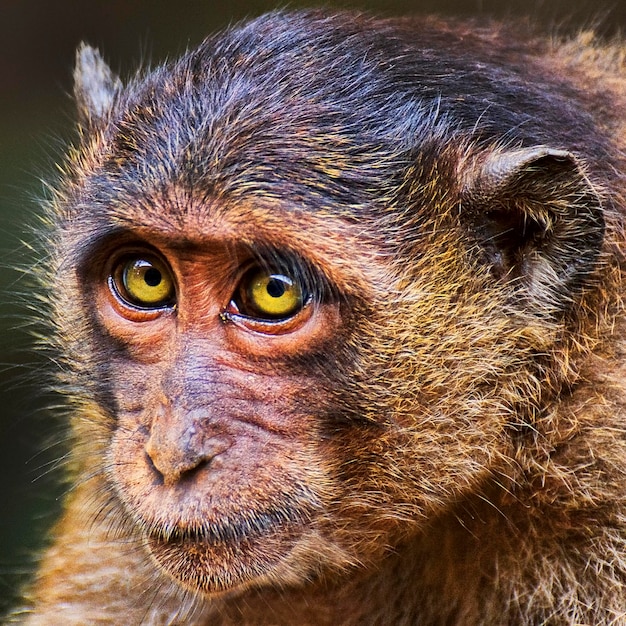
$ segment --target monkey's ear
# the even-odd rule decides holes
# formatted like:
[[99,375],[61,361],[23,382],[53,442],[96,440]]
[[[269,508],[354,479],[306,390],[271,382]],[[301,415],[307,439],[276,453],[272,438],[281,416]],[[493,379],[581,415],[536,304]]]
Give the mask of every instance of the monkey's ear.
[[577,158],[569,152],[541,146],[515,150],[493,152],[473,167],[466,180],[462,203],[462,217],[478,245],[482,259],[489,263],[494,274],[501,280],[514,280],[543,311],[564,310],[575,294],[585,283],[596,265],[604,236],[604,220],[600,197],[582,170]]
[[122,84],[119,78],[113,73],[97,50],[83,43],[77,48],[76,59],[76,64],[74,72],[74,93],[78,108],[79,122],[84,128],[90,128],[99,125],[106,117],[112,107],[115,96],[122,89]]

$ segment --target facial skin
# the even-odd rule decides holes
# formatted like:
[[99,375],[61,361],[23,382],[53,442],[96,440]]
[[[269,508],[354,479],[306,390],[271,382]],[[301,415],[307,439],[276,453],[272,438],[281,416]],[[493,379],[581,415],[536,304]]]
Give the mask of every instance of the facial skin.
[[[117,251],[96,287],[97,321],[108,340],[124,346],[114,370],[125,373],[114,385],[119,422],[108,451],[112,475],[123,502],[145,530],[149,548],[156,561],[184,582],[202,579],[202,587],[210,591],[239,584],[276,567],[276,562],[288,556],[300,536],[311,532],[311,518],[325,494],[310,489],[319,471],[311,461],[317,426],[304,405],[303,396],[321,394],[320,384],[288,365],[327,350],[340,330],[339,306],[318,289],[311,294],[309,272],[286,259],[270,265],[224,239],[215,239],[213,229],[207,229],[212,238],[195,231],[197,239],[180,245],[171,235],[156,241],[136,243]],[[122,275],[136,259],[144,259],[154,267],[157,263],[168,294],[151,306],[141,301],[142,293],[160,289],[136,278],[137,303],[132,302]],[[293,295],[272,296],[262,282],[273,276],[274,286],[292,283]],[[236,541],[246,558],[235,559],[227,547]]]

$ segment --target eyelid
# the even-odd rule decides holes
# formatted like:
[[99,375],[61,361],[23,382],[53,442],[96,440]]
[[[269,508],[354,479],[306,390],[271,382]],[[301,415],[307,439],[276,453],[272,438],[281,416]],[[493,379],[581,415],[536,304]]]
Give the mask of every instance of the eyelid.
[[226,323],[230,322],[237,326],[253,332],[265,335],[283,335],[294,331],[301,327],[304,323],[312,317],[314,309],[313,302],[309,299],[295,314],[288,318],[271,320],[252,317],[241,313],[232,301],[227,310],[223,311],[220,315],[221,320]]

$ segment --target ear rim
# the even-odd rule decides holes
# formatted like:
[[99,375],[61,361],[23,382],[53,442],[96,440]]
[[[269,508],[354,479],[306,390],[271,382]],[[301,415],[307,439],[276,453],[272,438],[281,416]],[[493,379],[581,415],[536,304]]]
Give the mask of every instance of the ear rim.
[[73,74],[74,82],[74,96],[78,111],[79,125],[89,129],[103,124],[109,116],[117,97],[123,86],[122,81],[110,68],[98,50],[82,41],[76,51],[76,61]]
[[498,150],[491,152],[486,156],[475,174],[472,187],[474,192],[479,189],[491,189],[492,193],[497,193],[504,187],[514,184],[517,179],[522,177],[531,167],[536,166],[544,159],[552,159],[557,162],[565,163],[569,162],[573,166],[578,167],[578,161],[574,154],[566,150],[552,148],[548,146],[539,145],[526,148],[520,148],[506,151]]
[[461,218],[483,263],[487,263],[493,275],[502,283],[513,283],[517,294],[525,294],[542,310],[563,312],[589,282],[598,264],[604,240],[605,224],[601,195],[585,173],[583,162],[573,152],[544,145],[523,148],[494,150],[475,159],[463,178],[461,197]]

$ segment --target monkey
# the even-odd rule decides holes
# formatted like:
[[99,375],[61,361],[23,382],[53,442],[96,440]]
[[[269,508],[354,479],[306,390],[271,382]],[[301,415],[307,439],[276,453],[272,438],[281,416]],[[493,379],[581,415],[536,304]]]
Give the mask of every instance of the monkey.
[[93,47],[80,45],[74,76],[79,129],[47,207],[45,295],[72,436],[66,507],[13,621],[33,626],[57,624],[318,625],[626,625],[626,317],[623,301],[625,233],[625,80],[622,43],[599,42],[591,35],[545,37],[532,26],[436,17],[376,17],[362,12],[278,11],[227,28],[176,59],[121,80]]

